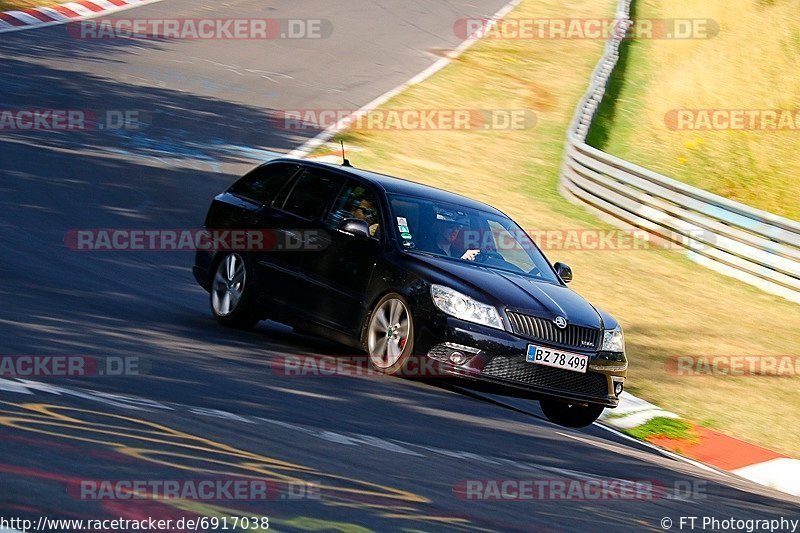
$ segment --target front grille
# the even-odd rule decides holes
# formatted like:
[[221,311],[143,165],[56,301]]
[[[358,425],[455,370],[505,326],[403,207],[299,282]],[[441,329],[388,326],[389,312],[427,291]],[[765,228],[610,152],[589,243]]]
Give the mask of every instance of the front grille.
[[523,357],[494,356],[484,367],[482,373],[487,376],[555,390],[583,395],[595,398],[606,398],[609,394],[606,375],[588,372],[584,374],[527,362]]
[[569,324],[563,329],[559,328],[550,320],[523,314],[511,312],[507,313],[514,334],[527,338],[583,350],[596,350],[600,343],[602,331],[599,329]]

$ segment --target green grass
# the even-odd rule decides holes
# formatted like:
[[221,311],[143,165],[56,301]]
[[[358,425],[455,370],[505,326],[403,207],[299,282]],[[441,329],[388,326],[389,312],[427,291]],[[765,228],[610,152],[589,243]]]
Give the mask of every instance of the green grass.
[[671,418],[657,417],[640,426],[635,428],[625,430],[625,433],[640,440],[647,440],[650,438],[662,437],[676,440],[697,441],[697,436],[693,433],[691,424],[683,420]]

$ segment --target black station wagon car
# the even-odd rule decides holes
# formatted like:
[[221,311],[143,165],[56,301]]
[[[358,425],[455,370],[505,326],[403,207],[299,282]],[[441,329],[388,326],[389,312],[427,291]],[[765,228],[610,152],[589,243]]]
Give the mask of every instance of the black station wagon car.
[[539,400],[546,417],[559,424],[577,428],[593,423],[605,408],[617,406],[628,368],[622,329],[614,318],[595,307],[565,285],[573,278],[569,267],[560,263],[551,264],[532,240],[513,220],[489,205],[428,186],[343,165],[278,158],[255,168],[212,201],[205,223],[207,231],[248,230],[268,234],[269,247],[198,251],[193,272],[200,285],[210,292],[211,311],[221,324],[248,328],[267,318],[365,350],[374,370],[398,375],[413,357],[436,361],[445,374],[494,391]]

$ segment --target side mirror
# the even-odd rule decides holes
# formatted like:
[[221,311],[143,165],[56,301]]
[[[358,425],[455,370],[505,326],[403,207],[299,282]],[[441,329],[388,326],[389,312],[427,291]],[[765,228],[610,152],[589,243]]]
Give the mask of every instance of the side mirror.
[[369,224],[364,220],[353,218],[346,218],[338,226],[338,231],[355,237],[364,238],[371,238],[369,228]]
[[573,279],[573,274],[572,270],[569,266],[565,264],[560,262],[556,262],[553,266],[556,272],[564,283],[570,283]]

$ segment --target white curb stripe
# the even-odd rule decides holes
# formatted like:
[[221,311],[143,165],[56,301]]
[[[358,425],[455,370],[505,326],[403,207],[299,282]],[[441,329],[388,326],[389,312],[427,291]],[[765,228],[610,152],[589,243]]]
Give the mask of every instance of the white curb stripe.
[[614,411],[619,414],[620,413],[627,414],[640,411],[655,409],[660,409],[658,406],[635,396],[627,392],[623,392],[620,396],[620,401],[618,406]]
[[796,496],[800,496],[800,460],[787,458],[777,458],[769,461],[746,466],[732,471],[733,473],[750,480]]
[[608,415],[603,416],[604,423],[620,429],[631,429],[643,425],[657,417],[679,419],[679,415],[657,408],[627,414],[620,416],[616,413],[612,413]]
[[11,16],[24,23],[29,25],[42,23],[42,21],[26,13],[19,11],[7,11],[3,14]]
[[[4,21],[0,20],[0,30],[2,30],[8,28],[13,28],[13,26],[8,23]],[[0,531],[2,531],[1,529]]]
[[665,410],[640,398],[636,397],[629,393],[623,392],[620,396],[619,406],[613,410],[605,410],[601,418],[605,424],[622,429],[630,429],[645,424],[651,420],[658,417],[667,418],[681,418],[676,414]]
[[72,20],[67,16],[49,7],[42,7],[37,9],[43,13],[57,21],[67,21]]
[[113,4],[107,0],[91,0],[91,3],[106,10],[113,9],[117,7],[119,7]]

